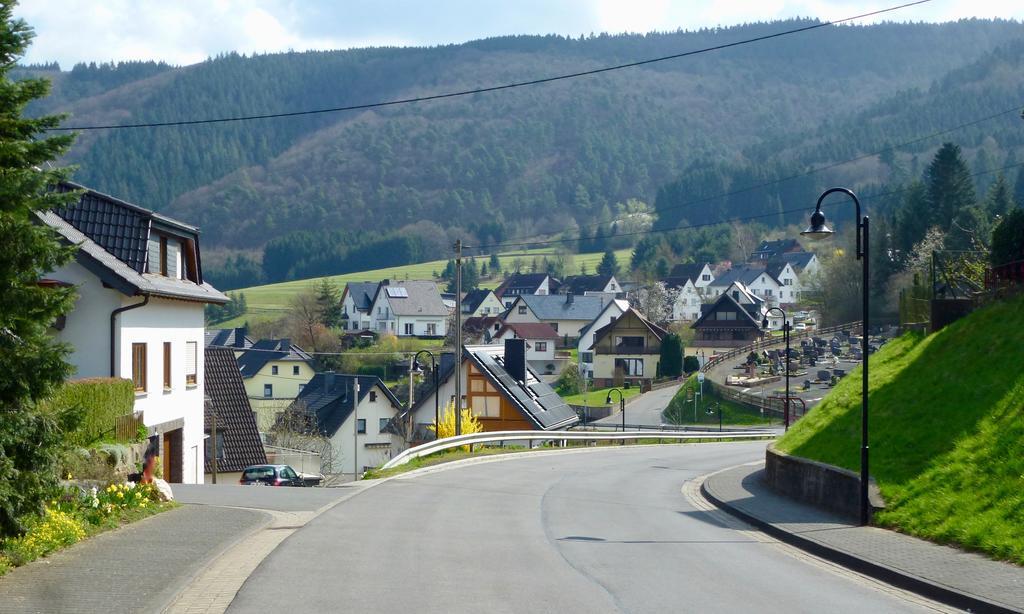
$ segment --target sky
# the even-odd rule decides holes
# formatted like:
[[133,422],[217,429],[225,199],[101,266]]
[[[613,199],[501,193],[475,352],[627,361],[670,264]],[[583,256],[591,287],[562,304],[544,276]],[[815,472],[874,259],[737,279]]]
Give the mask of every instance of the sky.
[[[22,62],[37,63],[57,61],[65,71],[80,61],[158,60],[177,65],[192,64],[224,52],[254,53],[377,46],[417,46],[446,44],[508,34],[557,34],[577,36],[581,34],[685,30],[794,17],[813,17],[828,21],[900,4],[909,0],[509,0],[501,2],[480,0],[25,0],[14,11],[34,28],[37,36]],[[939,22],[974,17],[1024,20],[1024,0],[933,0],[928,4],[907,8],[873,20]]]

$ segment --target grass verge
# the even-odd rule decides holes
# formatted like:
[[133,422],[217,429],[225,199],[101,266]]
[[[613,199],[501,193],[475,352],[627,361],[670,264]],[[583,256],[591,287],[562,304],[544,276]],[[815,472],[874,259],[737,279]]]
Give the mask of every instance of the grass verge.
[[[563,401],[571,405],[586,405],[590,407],[605,407],[609,405],[605,402],[611,388],[592,389],[585,393],[563,396]],[[627,389],[621,388],[624,399],[627,400],[640,395],[640,387],[634,386]],[[619,401],[617,393],[613,395],[613,405],[617,406]]]
[[725,399],[716,394],[713,388],[706,383],[703,388],[704,398],[698,399],[695,412],[693,399],[687,400],[687,389],[695,390],[700,388],[694,374],[680,389],[670,402],[664,413],[665,418],[670,424],[683,425],[698,425],[717,427],[719,423],[718,409],[720,404],[723,426],[767,426],[770,422],[755,408]]
[[[877,480],[887,507],[875,517],[878,524],[932,540],[960,546],[1024,565],[1024,420],[1024,317],[1024,296],[982,309],[928,337],[911,333],[889,343],[871,358],[869,406],[870,417],[871,475]],[[844,378],[816,408],[795,424],[777,445],[784,452],[855,470],[859,467],[860,421],[860,368]]]

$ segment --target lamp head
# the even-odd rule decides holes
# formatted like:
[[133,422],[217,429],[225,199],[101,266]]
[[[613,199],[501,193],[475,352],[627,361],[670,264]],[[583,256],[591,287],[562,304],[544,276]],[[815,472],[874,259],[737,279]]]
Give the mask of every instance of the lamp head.
[[768,329],[769,327],[769,321],[767,317],[765,317],[762,322],[762,325],[763,329]]
[[824,214],[820,209],[820,203],[810,218],[810,225],[800,234],[812,240],[819,240],[828,238],[835,232],[827,226]]
[[606,404],[611,404],[612,402],[612,397],[610,393],[611,392],[609,392],[606,397]]

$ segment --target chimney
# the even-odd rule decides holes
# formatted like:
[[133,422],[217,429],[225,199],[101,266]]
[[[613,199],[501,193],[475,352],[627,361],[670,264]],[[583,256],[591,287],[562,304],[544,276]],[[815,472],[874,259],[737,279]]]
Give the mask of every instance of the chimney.
[[244,346],[244,341],[247,330],[246,327],[234,328],[234,336],[233,343],[234,347],[243,348]]
[[572,305],[574,301],[574,296],[573,294],[570,290],[566,295],[566,305]]
[[507,373],[516,380],[525,384],[527,371],[526,364],[526,339],[516,338],[518,339],[506,339],[504,347],[504,363]]
[[291,344],[290,338],[282,338],[279,342],[279,346],[278,346],[281,351],[290,352]]
[[330,392],[334,385],[335,381],[335,373],[332,371],[328,371],[323,374],[324,388],[324,394],[330,393]]

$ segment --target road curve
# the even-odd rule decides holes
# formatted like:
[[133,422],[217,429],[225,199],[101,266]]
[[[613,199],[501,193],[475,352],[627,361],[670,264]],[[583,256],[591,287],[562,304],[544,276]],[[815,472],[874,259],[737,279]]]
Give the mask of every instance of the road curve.
[[764,442],[639,447],[533,456],[466,466],[390,480],[326,512],[286,540],[250,575],[228,612],[668,612],[880,612],[927,611],[925,605],[793,554],[715,511],[694,507],[680,489],[686,482],[713,471],[763,457]]

